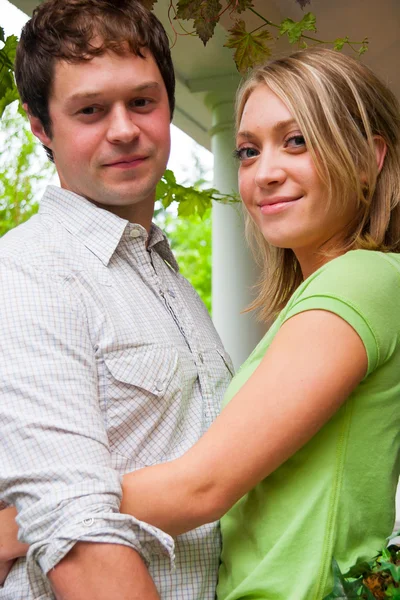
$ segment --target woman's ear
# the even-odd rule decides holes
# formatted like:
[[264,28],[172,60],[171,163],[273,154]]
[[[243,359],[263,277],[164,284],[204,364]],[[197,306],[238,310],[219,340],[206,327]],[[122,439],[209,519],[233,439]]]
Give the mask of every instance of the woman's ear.
[[384,163],[385,158],[387,151],[387,145],[385,141],[381,136],[375,134],[374,139],[375,149],[375,153],[377,164],[379,174],[380,173]]

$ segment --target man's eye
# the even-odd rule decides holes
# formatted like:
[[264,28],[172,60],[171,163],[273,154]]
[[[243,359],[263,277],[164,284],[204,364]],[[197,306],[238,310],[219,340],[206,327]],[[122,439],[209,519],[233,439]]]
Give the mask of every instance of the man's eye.
[[88,115],[92,115],[97,113],[99,109],[96,107],[86,107],[80,110],[81,114]]
[[148,106],[151,102],[151,100],[144,98],[138,98],[140,99],[135,99],[133,103],[135,107],[141,108],[144,107]]
[[242,161],[256,157],[260,153],[255,148],[251,147],[243,147],[234,151],[234,157],[241,161]]

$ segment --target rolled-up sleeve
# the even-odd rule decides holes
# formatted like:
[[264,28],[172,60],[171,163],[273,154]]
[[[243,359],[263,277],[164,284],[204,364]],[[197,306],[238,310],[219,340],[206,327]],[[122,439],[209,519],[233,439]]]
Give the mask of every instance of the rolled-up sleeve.
[[112,467],[104,417],[99,406],[96,350],[91,340],[84,303],[71,285],[71,277],[51,276],[33,267],[19,264],[13,260],[3,259],[0,265],[0,360],[0,496],[5,503],[17,506],[21,540],[30,545],[27,564],[29,577],[35,596],[40,597],[40,579],[61,560],[77,541],[123,544],[134,548],[149,562],[151,553],[167,553],[173,561],[173,542],[170,537],[151,526],[119,512],[121,496],[121,477]]

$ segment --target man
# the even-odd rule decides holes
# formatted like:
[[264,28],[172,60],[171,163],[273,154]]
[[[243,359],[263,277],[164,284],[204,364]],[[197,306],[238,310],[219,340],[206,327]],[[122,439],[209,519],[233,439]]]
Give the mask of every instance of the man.
[[37,215],[5,236],[0,243],[1,369],[0,388],[0,498],[17,509],[21,540],[29,545],[28,558],[17,560],[0,591],[0,599],[127,600],[205,600],[214,598],[220,547],[217,524],[202,527],[174,541],[158,529],[119,512],[122,475],[130,470],[177,457],[194,444],[214,419],[231,374],[231,364],[198,296],[182,277],[163,233],[151,223],[156,185],[165,169],[170,147],[170,122],[174,106],[174,76],[166,34],[158,20],[136,0],[49,0],[39,6],[23,30],[16,60],[16,81],[33,130],[54,162],[62,188],[48,187]]

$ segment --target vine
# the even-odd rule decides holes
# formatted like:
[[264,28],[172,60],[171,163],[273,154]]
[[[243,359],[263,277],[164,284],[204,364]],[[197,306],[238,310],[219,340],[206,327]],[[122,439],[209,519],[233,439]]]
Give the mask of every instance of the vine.
[[[336,38],[332,40],[323,40],[309,34],[316,31],[316,15],[310,11],[298,22],[286,17],[279,23],[274,23],[255,10],[253,0],[224,0],[225,7],[220,0],[169,0],[169,20],[176,39],[180,35],[197,35],[203,42],[205,46],[212,37],[216,26],[224,13],[228,12],[233,22],[232,27],[228,29],[228,36],[225,46],[234,50],[234,60],[238,70],[241,74],[245,74],[249,69],[269,58],[272,53],[271,42],[282,37],[286,36],[291,44],[299,43],[303,47],[310,45],[330,45],[338,52],[348,45],[359,57],[368,50],[368,38],[358,41],[351,40],[348,36]],[[260,19],[261,24],[251,31],[247,30],[245,21],[238,16],[247,11],[255,15]],[[193,21],[194,30],[190,32],[186,31],[180,21]],[[147,8],[152,9],[158,0],[140,0]],[[294,0],[303,8],[308,4],[311,0]],[[179,33],[173,24],[176,19],[184,33]],[[275,29],[277,35],[272,34]]]

